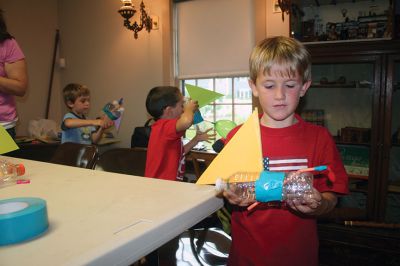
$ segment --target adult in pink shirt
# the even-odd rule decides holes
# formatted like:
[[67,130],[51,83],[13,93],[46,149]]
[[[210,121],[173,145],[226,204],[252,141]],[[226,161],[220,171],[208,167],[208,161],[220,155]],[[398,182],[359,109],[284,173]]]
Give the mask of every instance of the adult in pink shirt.
[[3,15],[3,11],[0,9],[0,125],[4,127],[13,138],[16,135],[15,128],[18,118],[14,96],[18,96],[21,97],[25,95],[28,85],[28,78],[25,57],[20,47],[12,35],[7,31],[7,27]]

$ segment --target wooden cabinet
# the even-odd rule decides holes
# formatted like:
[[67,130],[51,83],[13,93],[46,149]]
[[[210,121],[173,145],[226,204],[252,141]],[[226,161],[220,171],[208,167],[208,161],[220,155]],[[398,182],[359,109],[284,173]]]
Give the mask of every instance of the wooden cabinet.
[[384,0],[365,1],[343,0],[292,0],[289,5],[286,0],[281,0],[283,6],[289,7],[290,15],[290,31],[292,36],[304,42],[321,42],[343,40],[347,41],[352,40],[366,40],[389,39],[399,37],[398,24],[400,14],[398,10],[400,2],[396,1]]
[[400,223],[400,147],[399,143],[400,117],[400,94],[399,90],[400,72],[400,42],[392,40],[370,41],[305,44],[312,55],[313,65],[312,69],[313,83],[306,95],[300,103],[298,112],[307,120],[327,127],[336,140],[338,148],[350,177],[350,195],[340,198],[338,206],[332,214],[335,220],[367,220],[396,223]]
[[320,241],[319,258],[319,266],[334,266],[338,265],[347,266],[396,266],[400,265],[400,233],[398,229],[385,229],[360,227],[356,228],[349,228],[336,224],[319,224],[318,232]]

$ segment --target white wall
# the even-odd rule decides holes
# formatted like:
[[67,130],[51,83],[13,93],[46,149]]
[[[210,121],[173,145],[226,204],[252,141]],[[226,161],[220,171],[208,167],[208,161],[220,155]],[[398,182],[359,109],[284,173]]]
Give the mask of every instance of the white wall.
[[[79,82],[88,86],[92,93],[92,110],[88,117],[96,117],[104,104],[108,101],[124,97],[126,110],[118,137],[122,141],[115,146],[130,147],[130,138],[134,127],[143,124],[147,118],[145,107],[145,98],[149,89],[155,86],[173,84],[174,80],[172,71],[171,18],[171,0],[144,0],[149,13],[159,16],[160,30],[150,32],[139,32],[139,38],[135,40],[132,33],[123,27],[123,21],[117,11],[121,5],[120,0],[0,0],[0,7],[4,10],[9,29],[19,42],[26,56],[30,81],[29,91],[25,97],[17,100],[20,121],[17,127],[17,135],[26,135],[29,120],[43,118],[45,113],[53,51],[55,30],[60,28],[60,39],[59,56],[66,59],[66,69],[60,69],[57,64],[55,69],[49,118],[59,122],[66,110],[61,95],[62,87],[71,82]],[[256,39],[260,40],[267,36],[286,34],[288,17],[282,22],[280,13],[271,14],[272,0],[255,0],[256,5],[260,4],[266,11],[256,15],[255,21],[264,25],[256,25]],[[133,0],[134,4],[138,7],[140,0]]]
[[[20,120],[17,130],[17,135],[26,135],[29,120],[34,119],[44,118],[54,43],[55,29],[60,28],[60,41],[59,56],[65,58],[67,68],[63,69],[56,67],[52,95],[50,114],[49,118],[59,122],[66,110],[61,96],[62,88],[70,82],[77,82],[87,85],[91,90],[92,107],[89,117],[96,117],[104,104],[111,100],[124,97],[125,113],[118,137],[123,141],[116,146],[130,147],[130,137],[135,126],[142,125],[147,117],[144,103],[148,90],[155,86],[169,84],[172,79],[170,72],[171,58],[169,4],[169,0],[148,0],[144,2],[151,13],[159,16],[160,29],[149,33],[141,31],[137,40],[133,37],[132,33],[123,27],[123,20],[117,12],[122,3],[117,0],[34,0],[0,0],[0,6],[6,13],[6,17],[9,30],[16,38],[20,44],[26,56],[30,81],[29,91],[27,95],[18,101],[18,109]],[[134,0],[133,2],[137,7],[140,0]]]
[[[16,97],[17,101],[17,106],[20,120],[17,126],[17,133],[20,135],[26,135],[29,120],[33,119],[44,118],[45,114],[48,90],[49,86],[54,43],[55,31],[57,28],[57,1],[53,0],[39,0],[35,1],[21,0],[0,0],[0,8],[3,9],[9,32],[15,37],[25,54],[28,68],[29,82],[29,89],[27,93],[24,97]],[[53,94],[52,103],[52,108],[50,114],[51,119],[60,117],[61,111],[56,107],[58,98],[56,94]],[[55,91],[59,91],[59,77],[56,72],[54,80],[53,87]]]
[[[61,38],[60,56],[66,59],[66,68],[62,70],[61,81],[63,86],[70,82],[76,82],[86,84],[91,90],[92,107],[91,116],[95,117],[106,102],[115,99],[124,98],[125,111],[118,137],[123,141],[118,146],[130,146],[130,138],[134,127],[143,124],[147,117],[145,106],[145,99],[148,91],[154,86],[165,85],[168,81],[163,81],[163,38],[169,39],[169,36],[164,36],[162,28],[168,25],[169,18],[162,16],[168,12],[169,1],[163,0],[144,1],[149,12],[159,16],[160,30],[156,30],[149,33],[144,30],[139,33],[139,39],[134,39],[132,32],[123,27],[123,18],[116,12],[121,5],[121,1],[111,0],[98,1],[94,0],[59,0],[59,15]],[[138,6],[139,1],[132,1]]]
[[289,36],[289,15],[285,13],[284,14],[284,18],[282,21],[282,12],[274,12],[273,8],[274,4],[278,0],[265,0],[266,2],[266,36],[269,37],[278,36],[282,35],[285,36]]

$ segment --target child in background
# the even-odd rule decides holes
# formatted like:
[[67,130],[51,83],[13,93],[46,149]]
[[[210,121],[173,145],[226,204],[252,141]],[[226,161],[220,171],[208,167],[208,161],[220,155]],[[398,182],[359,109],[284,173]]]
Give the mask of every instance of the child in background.
[[64,115],[61,127],[62,133],[61,143],[70,142],[85,144],[95,144],[99,142],[105,129],[111,127],[114,123],[107,116],[103,116],[103,118],[94,120],[86,119],[85,115],[88,113],[90,105],[90,91],[86,86],[78,84],[72,83],[66,86],[63,90],[64,101],[70,112]]
[[147,153],[145,176],[169,180],[183,180],[185,168],[185,155],[195,146],[201,141],[209,141],[216,135],[207,133],[212,129],[209,129],[204,132],[197,132],[195,137],[183,146],[182,139],[185,132],[193,123],[194,114],[198,109],[198,105],[197,101],[190,100],[184,104],[184,98],[179,89],[175,87],[167,86],[161,86],[152,88],[147,96],[146,103],[147,112],[154,118],[155,122],[152,124]]
[[[332,210],[337,202],[337,195],[348,194],[348,178],[333,139],[327,129],[304,121],[299,115],[295,114],[300,98],[304,96],[311,83],[311,59],[309,53],[302,44],[293,39],[285,37],[275,37],[264,40],[253,49],[250,58],[250,77],[249,82],[253,95],[258,98],[262,111],[260,118],[260,125],[262,149],[266,171],[279,163],[283,171],[293,171],[303,168],[321,165],[329,165],[336,177],[336,181],[330,183],[325,173],[314,177],[312,198],[304,202],[293,200],[286,203],[275,202],[269,203],[260,203],[250,211],[245,208],[253,202],[241,200],[231,192],[227,191],[223,193],[224,197],[234,205],[231,218],[232,242],[228,265],[286,265],[318,266],[318,242],[316,216],[324,214]],[[228,142],[238,130],[238,126],[227,135]]]

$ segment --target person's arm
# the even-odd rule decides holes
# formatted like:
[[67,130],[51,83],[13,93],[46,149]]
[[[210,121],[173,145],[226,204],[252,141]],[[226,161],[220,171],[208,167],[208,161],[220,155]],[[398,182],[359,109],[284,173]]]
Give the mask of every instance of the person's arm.
[[88,126],[101,126],[102,122],[102,120],[100,119],[88,119],[70,118],[66,118],[63,122],[64,126],[67,128],[74,128]]
[[215,134],[211,134],[207,133],[213,128],[210,128],[203,132],[199,131],[197,131],[195,137],[192,138],[188,143],[184,145],[184,153],[186,154],[195,146],[200,142],[203,141],[209,142],[213,139],[215,138]]
[[97,144],[101,139],[104,131],[104,128],[100,127],[99,127],[97,131],[96,131],[91,135],[91,139],[93,144]]
[[17,96],[24,96],[27,90],[28,84],[28,77],[27,72],[26,63],[24,59],[11,63],[5,63],[5,69],[6,77],[0,77],[0,90],[1,92]]
[[179,132],[187,130],[193,123],[194,114],[198,109],[198,105],[197,101],[191,100],[190,100],[185,104],[183,113],[181,115],[177,121],[176,126],[176,131]]
[[91,136],[92,142],[93,144],[97,144],[101,139],[103,135],[105,129],[109,128],[114,125],[114,122],[106,116],[105,116],[101,119],[99,119],[101,122],[100,126],[97,131],[94,132]]

